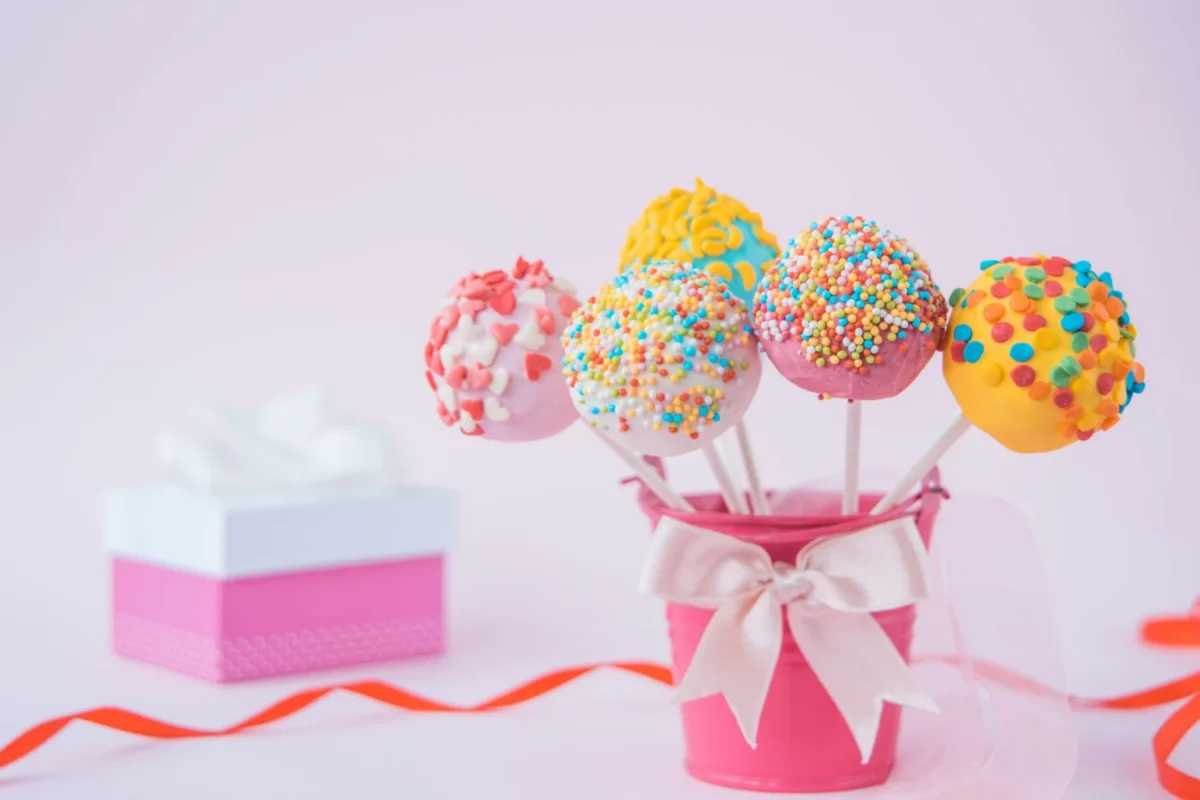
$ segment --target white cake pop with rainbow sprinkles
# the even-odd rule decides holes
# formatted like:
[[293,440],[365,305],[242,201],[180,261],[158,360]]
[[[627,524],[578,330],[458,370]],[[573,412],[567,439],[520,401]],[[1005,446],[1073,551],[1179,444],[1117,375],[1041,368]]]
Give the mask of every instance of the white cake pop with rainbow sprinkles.
[[719,278],[697,270],[686,262],[654,262],[615,276],[576,310],[563,334],[564,374],[578,411],[584,419],[631,453],[671,457],[699,449],[738,423],[752,401],[761,379],[761,364],[747,306]]

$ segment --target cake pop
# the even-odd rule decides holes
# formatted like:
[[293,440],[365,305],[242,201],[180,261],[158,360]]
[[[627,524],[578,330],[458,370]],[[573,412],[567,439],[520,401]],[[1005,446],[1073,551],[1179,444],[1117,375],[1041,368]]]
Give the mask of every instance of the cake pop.
[[763,273],[754,301],[754,320],[765,354],[787,380],[824,398],[833,397],[849,400],[846,430],[844,514],[858,512],[858,479],[861,444],[862,409],[860,401],[892,398],[909,386],[944,342],[947,305],[922,258],[900,237],[861,217],[843,216],[816,222],[789,243],[781,257]]
[[1116,425],[1134,396],[1144,389],[1145,368],[1136,361],[1136,328],[1132,325],[1122,292],[1114,290],[1110,273],[1095,274],[1089,262],[1040,256],[982,262],[982,272],[969,288],[952,293],[951,331],[953,340],[944,357],[944,376],[967,421],[1018,454],[1054,451]]
[[856,400],[876,400],[894,397],[910,385],[944,341],[947,306],[923,259],[901,238],[860,217],[843,216],[815,223],[788,244],[780,258],[765,270],[754,299],[754,321],[764,352],[784,377],[797,386],[822,396]]
[[692,264],[696,269],[715,275],[727,283],[731,291],[748,305],[753,302],[754,289],[763,269],[780,254],[776,237],[763,229],[761,217],[735,199],[714,191],[697,178],[695,190],[674,189],[651,202],[630,228],[621,257],[619,272],[657,261],[673,261]]
[[[779,255],[776,237],[763,229],[760,216],[735,199],[717,192],[697,179],[694,191],[675,189],[651,202],[629,230],[618,271],[635,268],[657,260],[686,262],[725,281],[732,292],[750,306],[753,301],[753,292],[763,268]],[[769,507],[761,483],[748,431],[741,421],[734,427],[736,443],[749,485],[750,506],[754,513],[766,513]],[[716,459],[716,452],[705,450],[706,455]],[[724,470],[723,464],[714,462],[714,468]],[[731,444],[726,437],[719,444]],[[733,494],[740,501],[740,491]]]
[[562,336],[564,373],[577,410],[587,422],[633,453],[658,456],[679,455],[703,447],[740,420],[752,400],[761,378],[761,367],[746,305],[715,277],[680,262],[655,262],[614,277],[576,310]]
[[978,427],[1006,448],[1024,454],[1051,452],[1115,427],[1132,400],[1145,386],[1145,368],[1136,359],[1135,333],[1122,292],[1114,289],[1110,273],[1096,273],[1089,262],[1038,255],[981,262],[981,275],[968,287],[951,293],[950,344],[944,356],[944,377],[962,413],[874,510],[882,512],[898,501],[941,456],[971,427]]
[[471,273],[454,284],[432,325],[430,338],[425,347],[426,379],[436,396],[438,415],[447,426],[458,426],[464,434],[511,442],[539,440],[556,434],[578,419],[569,395],[554,374],[562,356],[562,332],[570,315],[579,307],[575,289],[563,279],[552,276],[540,260],[531,262],[519,257],[512,271],[496,270],[480,274]]

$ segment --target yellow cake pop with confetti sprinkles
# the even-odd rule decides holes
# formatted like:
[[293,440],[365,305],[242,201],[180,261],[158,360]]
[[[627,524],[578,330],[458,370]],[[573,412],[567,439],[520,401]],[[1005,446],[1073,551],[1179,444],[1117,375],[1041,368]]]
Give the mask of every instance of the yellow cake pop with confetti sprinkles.
[[753,305],[753,294],[764,267],[774,261],[780,253],[776,237],[763,229],[761,217],[737,200],[714,190],[698,179],[694,190],[675,189],[651,202],[630,228],[621,257],[619,272],[654,262],[668,261],[690,263],[694,268],[718,276],[748,307]]
[[1145,388],[1145,369],[1136,359],[1136,327],[1131,323],[1123,293],[1114,288],[1110,273],[1096,273],[1089,262],[1040,255],[981,262],[981,273],[969,288],[956,290],[951,296],[950,341],[944,355],[944,376],[966,419],[1012,451],[1023,453],[1049,452],[1092,437],[1096,432],[1115,427],[1134,396]]

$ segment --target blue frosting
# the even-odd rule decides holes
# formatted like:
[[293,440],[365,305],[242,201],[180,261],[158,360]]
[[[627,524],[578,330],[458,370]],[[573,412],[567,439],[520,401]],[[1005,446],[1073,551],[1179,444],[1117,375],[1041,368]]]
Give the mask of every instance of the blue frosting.
[[[761,241],[755,236],[752,225],[740,219],[735,219],[732,224],[741,231],[743,238],[742,245],[738,249],[726,250],[721,256],[705,256],[695,259],[691,262],[694,268],[701,271],[706,271],[709,264],[720,261],[727,265],[733,277],[729,283],[730,292],[743,300],[749,308],[753,306],[755,287],[762,274],[763,265],[779,257],[779,250]],[[742,261],[748,262],[755,270],[755,284],[746,286],[736,265]],[[691,237],[683,239],[682,244],[683,248],[689,248]]]
[[[762,274],[762,265],[779,257],[779,250],[758,240],[754,234],[752,225],[740,219],[735,219],[732,224],[743,233],[743,241],[740,247],[734,250],[728,250],[719,257],[703,257],[695,260],[694,265],[697,269],[706,270],[708,264],[714,261],[722,261],[729,267],[733,275],[730,285],[732,293],[742,299],[749,306],[753,305],[755,287]],[[755,285],[746,285],[735,265],[741,261],[747,261],[755,270]],[[688,246],[688,241],[684,240],[684,246]]]

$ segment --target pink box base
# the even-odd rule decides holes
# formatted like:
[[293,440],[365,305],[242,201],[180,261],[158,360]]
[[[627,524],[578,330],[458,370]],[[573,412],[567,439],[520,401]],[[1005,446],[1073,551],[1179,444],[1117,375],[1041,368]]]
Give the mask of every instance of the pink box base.
[[444,650],[443,558],[433,556],[411,559],[223,581],[126,559],[113,559],[113,646],[116,653],[217,683],[237,681],[432,654]]

